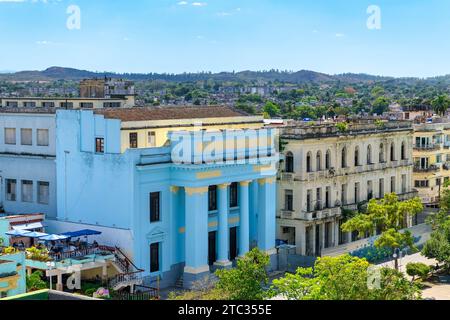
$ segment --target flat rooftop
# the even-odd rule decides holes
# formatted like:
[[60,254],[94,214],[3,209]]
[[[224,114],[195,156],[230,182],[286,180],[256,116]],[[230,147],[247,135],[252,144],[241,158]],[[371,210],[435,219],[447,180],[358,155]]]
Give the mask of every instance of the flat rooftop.
[[347,122],[347,130],[342,131],[338,129],[337,124],[339,122],[332,122],[316,123],[308,122],[290,121],[285,127],[281,129],[281,137],[284,139],[301,140],[345,136],[354,136],[368,134],[378,134],[402,131],[413,131],[413,123],[410,121],[403,121],[399,120],[391,121],[377,121],[373,119],[349,119]]
[[11,114],[40,114],[55,114],[57,109],[55,108],[51,108],[45,107],[47,108],[41,107],[1,107],[0,109],[0,113]]
[[[80,97],[0,97],[0,100],[11,101],[63,101],[67,100],[68,101],[107,101],[126,100],[126,98],[122,97],[106,97],[102,98]],[[127,96],[132,96],[135,94],[130,94]]]
[[223,118],[240,117],[252,117],[245,112],[224,106],[197,106],[193,107],[189,106],[168,106],[166,107],[138,107],[125,109],[111,108],[98,109],[94,110],[94,113],[103,115],[107,118],[112,119],[118,119],[126,122],[139,121],[166,120],[189,119]]

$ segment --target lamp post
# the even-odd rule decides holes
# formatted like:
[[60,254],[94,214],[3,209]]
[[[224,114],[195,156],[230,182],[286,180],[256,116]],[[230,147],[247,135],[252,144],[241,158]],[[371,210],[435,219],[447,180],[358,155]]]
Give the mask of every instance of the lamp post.
[[395,270],[399,271],[397,270],[399,270],[398,260],[400,253],[400,249],[398,248],[397,247],[394,251],[393,257],[395,260]]
[[[47,266],[49,271],[52,271],[55,267],[55,262],[51,261],[50,261],[46,263]],[[50,290],[52,290],[52,277],[51,272],[49,278],[50,286]]]

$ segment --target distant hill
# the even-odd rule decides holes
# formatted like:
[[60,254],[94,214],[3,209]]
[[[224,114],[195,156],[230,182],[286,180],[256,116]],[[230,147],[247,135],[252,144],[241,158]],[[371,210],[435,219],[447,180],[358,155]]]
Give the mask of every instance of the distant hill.
[[[413,82],[422,81],[425,79],[413,78],[398,78],[360,74],[349,73],[334,75],[330,75],[313,71],[303,70],[292,72],[275,70],[263,71],[251,71],[229,72],[212,73],[208,72],[173,74],[163,74],[153,73],[143,74],[131,73],[95,72],[71,68],[57,67],[51,67],[42,71],[23,71],[12,73],[0,73],[0,80],[13,81],[35,81],[78,80],[97,77],[118,77],[136,81],[151,80],[157,80],[171,82],[187,82],[211,80],[222,81],[255,83],[276,82],[297,84],[308,83],[314,83],[318,84],[325,83],[344,82],[353,83],[386,81],[392,81]],[[431,82],[450,83],[450,75],[426,79]]]

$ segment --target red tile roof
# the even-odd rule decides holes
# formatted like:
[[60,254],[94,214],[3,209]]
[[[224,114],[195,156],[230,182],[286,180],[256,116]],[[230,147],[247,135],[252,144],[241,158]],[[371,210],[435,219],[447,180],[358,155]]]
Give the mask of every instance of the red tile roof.
[[115,119],[119,119],[123,121],[137,121],[160,120],[185,119],[225,118],[249,116],[247,113],[225,106],[197,106],[193,107],[183,106],[174,106],[172,107],[139,107],[124,109],[126,108],[118,109],[114,108],[96,109],[94,112],[105,116],[105,118]]

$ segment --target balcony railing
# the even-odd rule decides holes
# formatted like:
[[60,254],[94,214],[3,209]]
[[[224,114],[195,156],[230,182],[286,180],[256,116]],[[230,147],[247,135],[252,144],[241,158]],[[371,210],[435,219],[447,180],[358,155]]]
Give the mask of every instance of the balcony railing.
[[414,149],[417,150],[422,151],[426,151],[439,150],[441,146],[440,144],[429,144],[427,145],[414,145]]
[[413,169],[414,172],[434,172],[439,171],[440,167],[436,165],[431,165],[425,168],[417,165],[415,165]]

